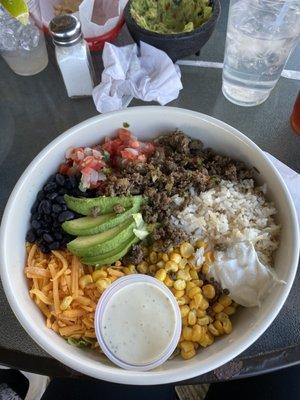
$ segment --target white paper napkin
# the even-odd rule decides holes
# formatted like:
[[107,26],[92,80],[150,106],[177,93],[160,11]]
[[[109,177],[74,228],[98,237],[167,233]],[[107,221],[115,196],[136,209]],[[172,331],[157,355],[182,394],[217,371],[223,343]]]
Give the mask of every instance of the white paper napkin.
[[[80,19],[83,34],[85,38],[91,38],[103,35],[113,29],[118,23],[123,14],[123,12],[128,0],[83,0],[79,7],[79,11],[73,14]],[[54,16],[54,5],[62,3],[59,0],[40,0],[40,7],[43,24],[48,27],[49,23]],[[96,19],[97,23],[94,23]]]
[[124,98],[131,96],[146,101],[156,101],[162,105],[164,105],[177,98],[182,87],[180,70],[178,66],[173,63],[166,53],[148,44],[140,42],[140,55],[136,44],[129,45],[119,48],[109,43],[105,44],[102,57],[104,66],[101,83],[94,88],[93,95],[94,102],[98,111],[104,113],[118,110],[124,108]]
[[299,226],[300,224],[300,174],[296,172],[267,152],[265,152],[266,155],[273,164],[278,171],[282,177],[290,193],[294,203],[296,210],[298,218]]

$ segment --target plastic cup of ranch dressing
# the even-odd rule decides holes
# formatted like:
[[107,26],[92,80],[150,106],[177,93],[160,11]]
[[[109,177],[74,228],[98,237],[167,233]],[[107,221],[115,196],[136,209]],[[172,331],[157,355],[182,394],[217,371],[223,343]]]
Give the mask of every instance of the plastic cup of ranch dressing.
[[173,353],[178,343],[181,332],[181,320],[180,309],[174,296],[170,290],[158,280],[146,275],[139,274],[122,277],[118,279],[104,291],[97,305],[95,316],[95,328],[97,339],[102,350],[111,361],[124,369],[144,371],[152,369],[164,363]]

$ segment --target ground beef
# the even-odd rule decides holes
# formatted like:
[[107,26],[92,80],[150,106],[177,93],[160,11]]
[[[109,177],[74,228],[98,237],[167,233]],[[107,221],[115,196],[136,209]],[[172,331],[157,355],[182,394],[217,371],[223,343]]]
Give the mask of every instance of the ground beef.
[[165,252],[169,251],[171,247],[175,247],[184,241],[188,240],[188,236],[185,231],[175,226],[169,222],[156,227],[152,233],[152,237],[155,242],[154,245],[154,249],[157,251]]
[[201,141],[190,138],[180,131],[176,131],[167,135],[161,136],[154,141],[156,151],[145,163],[130,162],[124,163],[121,168],[107,176],[104,186],[100,189],[99,194],[108,196],[129,195],[144,195],[147,200],[142,209],[142,213],[146,222],[152,224],[158,224],[152,235],[154,239],[159,241],[161,249],[166,249],[187,239],[185,234],[170,224],[170,216],[178,213],[181,207],[173,201],[172,197],[177,195],[184,199],[184,205],[188,204],[191,188],[198,194],[215,186],[223,179],[235,181],[253,177],[253,171],[240,162],[225,156],[217,154],[211,149],[204,149]]
[[129,253],[128,253],[123,257],[122,262],[125,266],[126,265],[132,264],[137,265],[143,261],[145,256],[143,249],[143,247],[139,244],[140,245],[136,245],[132,246],[132,247]]
[[115,204],[117,205],[113,206],[113,210],[116,214],[120,214],[124,212],[126,209],[120,204]]

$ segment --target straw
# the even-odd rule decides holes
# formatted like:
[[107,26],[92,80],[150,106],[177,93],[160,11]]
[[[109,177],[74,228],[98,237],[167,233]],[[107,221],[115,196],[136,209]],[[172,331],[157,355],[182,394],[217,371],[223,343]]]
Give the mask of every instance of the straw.
[[292,1],[293,0],[287,0],[284,4],[280,12],[277,17],[273,27],[275,31],[280,25],[281,25],[286,14]]

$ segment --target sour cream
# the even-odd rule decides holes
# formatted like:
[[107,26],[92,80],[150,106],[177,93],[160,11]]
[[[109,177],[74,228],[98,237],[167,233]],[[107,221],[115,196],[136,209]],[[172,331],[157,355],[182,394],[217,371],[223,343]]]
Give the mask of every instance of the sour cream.
[[262,264],[259,260],[256,252],[252,243],[248,241],[243,241],[230,246],[223,252],[216,252],[215,257],[215,261],[211,266],[209,270],[208,276],[213,278],[220,283],[223,288],[227,288],[230,292],[230,297],[239,304],[246,307],[260,306],[262,301],[275,285],[285,283],[283,280],[279,280],[274,270]]
[[[156,279],[142,275],[122,278],[114,282],[102,296],[100,303],[97,308],[101,308],[97,322],[100,326],[96,327],[97,336],[103,351],[117,364],[126,368],[144,366],[159,365],[173,352],[179,339],[181,322],[179,309],[173,294]],[[117,285],[114,291],[113,285]]]

